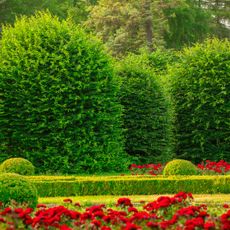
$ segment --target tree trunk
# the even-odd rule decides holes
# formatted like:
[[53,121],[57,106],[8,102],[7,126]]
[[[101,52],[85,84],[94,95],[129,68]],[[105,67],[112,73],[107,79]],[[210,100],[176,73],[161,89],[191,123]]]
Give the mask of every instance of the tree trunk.
[[146,35],[146,38],[147,46],[150,52],[154,51],[153,42],[153,22],[151,8],[151,0],[145,0],[143,5],[144,15],[144,23]]

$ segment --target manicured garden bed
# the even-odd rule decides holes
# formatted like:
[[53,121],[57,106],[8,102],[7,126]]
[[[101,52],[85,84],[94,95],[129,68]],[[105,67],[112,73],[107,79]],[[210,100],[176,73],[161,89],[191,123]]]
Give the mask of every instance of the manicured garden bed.
[[120,197],[117,201],[116,205],[108,206],[105,204],[99,204],[83,208],[80,203],[76,203],[69,199],[64,199],[65,205],[48,207],[44,204],[38,204],[35,212],[32,208],[10,207],[4,208],[0,206],[0,227],[3,229],[55,229],[66,230],[77,229],[106,230],[119,229],[123,230],[162,229],[178,229],[182,230],[203,229],[209,230],[216,229],[226,230],[230,229],[230,209],[228,204],[223,205],[214,210],[205,204],[197,205],[193,205],[193,197],[191,193],[180,192],[173,196],[161,196],[156,199],[149,202],[143,200],[139,202],[139,205],[135,204],[132,200],[126,197]]

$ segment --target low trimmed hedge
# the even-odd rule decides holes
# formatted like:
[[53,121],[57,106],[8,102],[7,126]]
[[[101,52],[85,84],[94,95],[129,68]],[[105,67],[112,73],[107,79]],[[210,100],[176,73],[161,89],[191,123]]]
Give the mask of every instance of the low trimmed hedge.
[[31,176],[27,177],[36,185],[39,197],[73,196],[80,195],[140,195],[163,194],[169,194],[176,193],[180,191],[190,192],[198,194],[230,193],[230,174],[225,176],[183,176],[165,177],[161,176],[157,177],[145,176],[120,176],[97,177],[99,176],[91,177],[79,177],[69,176],[65,179],[62,175],[60,178],[57,176]]

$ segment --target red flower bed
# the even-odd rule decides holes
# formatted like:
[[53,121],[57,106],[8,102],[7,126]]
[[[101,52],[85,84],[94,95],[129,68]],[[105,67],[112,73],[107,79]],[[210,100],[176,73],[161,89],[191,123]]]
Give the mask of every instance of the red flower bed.
[[223,161],[225,160],[221,160],[218,162],[213,162],[209,160],[206,160],[206,161],[199,164],[197,166],[201,171],[204,174],[226,174],[230,172],[230,163]]
[[[223,174],[221,175],[229,174],[230,172],[230,163],[227,162],[223,160],[218,161],[220,162],[214,162],[209,160],[205,160],[207,161],[201,163],[197,165],[197,167],[203,175],[218,174]],[[154,176],[162,174],[162,172],[164,168],[165,165],[163,164],[157,163],[159,164],[148,164],[140,165],[132,164],[129,169],[132,175],[140,175],[149,174]]]
[[166,229],[189,230],[201,229],[210,230],[215,229],[226,230],[230,230],[230,209],[228,205],[225,205],[219,209],[219,215],[215,214],[209,214],[207,205],[192,206],[191,202],[193,198],[191,193],[180,192],[172,197],[166,196],[162,196],[152,202],[146,203],[141,206],[141,203],[135,207],[129,198],[119,198],[116,205],[116,209],[108,208],[103,204],[89,207],[83,210],[77,202],[77,206],[69,198],[64,201],[73,208],[66,208],[65,206],[45,207],[47,205],[39,204],[36,211],[30,208],[14,208],[8,207],[4,208],[0,207],[0,229],[6,229],[10,230],[17,229],[56,229],[65,230],[76,229],[107,230],[113,229],[130,230],[153,229]]
[[132,164],[129,169],[131,171],[132,175],[140,175],[149,174],[154,176],[157,175],[162,174],[162,173],[164,166],[164,165],[159,163],[157,164],[148,164],[140,165]]

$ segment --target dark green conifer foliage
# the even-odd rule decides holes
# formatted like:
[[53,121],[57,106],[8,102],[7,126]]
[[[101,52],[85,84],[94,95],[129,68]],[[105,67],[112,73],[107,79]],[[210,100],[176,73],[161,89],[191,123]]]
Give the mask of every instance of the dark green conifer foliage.
[[0,138],[1,144],[1,161],[11,157],[23,157],[29,160],[41,171],[58,171],[66,173],[112,171],[122,170],[128,166],[124,163],[127,159],[123,151],[123,141],[121,125],[121,114],[122,110],[117,98],[118,86],[115,81],[113,70],[109,58],[103,50],[101,44],[68,21],[61,21],[47,13],[38,13],[31,18],[24,17],[16,21],[14,26],[4,27],[1,43],[0,62],[0,84],[1,92],[0,115],[1,134]]
[[201,44],[197,44],[192,48],[184,50],[181,61],[171,69],[172,81],[172,94],[175,105],[177,137],[178,141],[177,148],[177,155],[182,158],[195,162],[199,162],[206,159],[213,160],[218,160],[223,159],[229,162],[230,158],[230,42],[226,40],[222,41],[215,39],[213,40],[208,40]]
[[126,144],[125,142],[126,151],[131,155],[137,157],[137,161],[141,163],[165,162],[172,158],[172,128],[171,117],[169,111],[169,103],[163,89],[159,79],[153,76],[153,71],[147,66],[148,61],[145,57],[145,55],[129,55],[128,57],[121,61],[118,69],[118,73],[121,78],[122,83],[120,95],[121,104],[124,106],[124,127],[126,131]]

